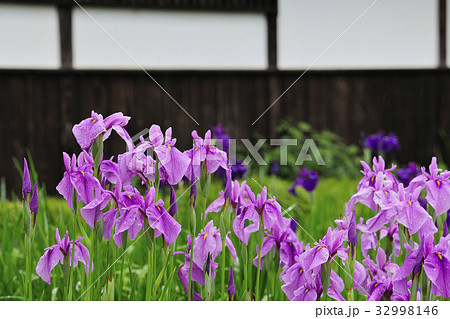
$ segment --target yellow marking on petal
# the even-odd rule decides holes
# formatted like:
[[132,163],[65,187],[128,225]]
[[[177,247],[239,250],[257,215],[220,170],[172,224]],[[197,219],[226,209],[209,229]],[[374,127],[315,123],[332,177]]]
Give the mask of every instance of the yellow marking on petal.
[[411,200],[410,202],[409,200],[408,203],[411,207],[412,204]]
[[373,184],[375,177],[375,176],[372,176],[370,179]]
[[169,149],[170,151],[172,148],[172,146],[168,145],[166,145]]
[[301,267],[300,269],[300,274],[304,273],[303,272],[303,269]]
[[93,123],[97,122],[98,121],[95,117],[92,122]]
[[204,235],[204,239],[205,241],[208,235],[208,233],[205,233]]
[[376,283],[374,287],[376,288],[380,283]]
[[319,246],[318,248],[317,246],[317,251],[318,251],[323,248],[325,247],[323,246]]
[[437,186],[440,187],[441,181],[440,180],[436,180]]
[[306,293],[311,289],[307,288],[305,289],[305,293]]
[[127,197],[131,200],[132,199],[130,195],[124,195]]
[[80,171],[80,173],[84,176],[85,176],[85,172],[84,171]]
[[436,252],[436,254],[442,262],[443,258],[441,254]]
[[388,195],[388,191],[386,190],[383,192],[387,195]]
[[200,147],[195,147],[194,151],[197,151],[199,148]]

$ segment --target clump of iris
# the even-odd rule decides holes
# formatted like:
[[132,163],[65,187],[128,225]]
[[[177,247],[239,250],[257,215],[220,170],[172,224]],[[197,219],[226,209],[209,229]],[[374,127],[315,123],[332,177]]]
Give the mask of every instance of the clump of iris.
[[397,136],[394,133],[386,134],[383,132],[379,132],[375,134],[366,137],[365,134],[362,134],[362,147],[368,149],[377,154],[384,154],[388,153],[392,151],[400,151],[400,144]]
[[399,182],[403,183],[404,186],[407,187],[413,178],[419,175],[420,175],[421,171],[419,170],[418,165],[414,162],[410,162],[405,166],[397,170],[396,172]]
[[313,192],[317,185],[319,180],[318,176],[316,172],[311,170],[311,171],[306,168],[300,168],[294,181],[293,185],[288,190],[292,195],[297,196],[296,191],[297,190],[295,190],[297,186],[303,187],[306,191],[311,192]]
[[[226,133],[227,129],[219,123],[215,126],[211,128],[212,134],[214,139],[218,142],[217,144],[222,146],[222,150],[229,155],[230,136]],[[247,172],[247,166],[243,165],[241,160],[237,159],[230,159],[234,163],[230,166],[232,174],[232,180],[245,178],[244,177]],[[226,181],[226,173],[223,168],[219,168],[218,173],[225,185]]]

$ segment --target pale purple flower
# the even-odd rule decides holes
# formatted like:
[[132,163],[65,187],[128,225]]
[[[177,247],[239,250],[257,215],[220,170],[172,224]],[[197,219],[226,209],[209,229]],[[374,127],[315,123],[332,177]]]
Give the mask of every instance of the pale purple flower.
[[[256,196],[246,184],[247,196],[244,196],[242,200],[240,209],[236,212],[236,217],[233,223],[233,229],[237,237],[247,245],[251,234],[259,229],[261,221],[261,216],[263,216],[264,224],[264,228],[270,231],[274,224],[282,224],[283,222],[281,212],[281,207],[275,198],[267,199],[267,188],[263,187],[262,192]],[[251,225],[245,226],[247,220],[253,222]]]
[[129,135],[124,128],[127,124],[130,118],[123,115],[121,112],[112,114],[104,120],[102,115],[92,111],[91,113],[91,117],[84,120],[74,126],[72,131],[80,147],[84,150],[89,148],[97,137],[103,134],[103,140],[109,137],[112,129],[114,129],[122,139],[124,139],[130,149],[133,144]]
[[426,172],[424,167],[422,167],[422,175],[415,178],[411,181],[411,184],[417,184],[421,185],[425,184],[427,191],[426,199],[430,205],[434,208],[438,216],[450,210],[450,171],[442,171],[442,169],[439,169],[437,165],[437,160],[434,156],[431,163],[429,167],[429,173]]
[[[36,268],[36,272],[46,283],[51,284],[51,270],[59,263],[63,264],[67,260],[71,265],[73,242],[69,238],[68,230],[66,232],[65,237],[61,240],[58,229],[56,229],[56,238],[57,244],[56,244],[45,249],[44,255],[40,258]],[[74,254],[73,267],[77,266],[79,261],[84,264],[85,271],[87,276],[89,275],[89,263],[90,257],[88,249],[80,242],[84,237],[79,237],[75,242],[75,249]]]

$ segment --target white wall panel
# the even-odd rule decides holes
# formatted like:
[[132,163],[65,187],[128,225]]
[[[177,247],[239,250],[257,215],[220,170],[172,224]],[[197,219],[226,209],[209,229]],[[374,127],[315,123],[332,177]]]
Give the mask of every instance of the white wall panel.
[[[438,63],[438,13],[437,0],[380,0],[314,65],[314,69],[379,68],[429,68],[436,67]],[[279,0],[278,33],[278,60],[280,69],[307,69],[375,0]]]
[[58,68],[60,64],[59,30],[58,25],[58,17],[56,7],[50,6],[40,6],[0,4],[0,68]]
[[[229,68],[252,69],[267,68],[267,24],[264,14],[234,13],[212,13],[190,11],[184,12],[119,9],[89,8],[87,10],[110,35],[136,60],[146,68],[155,69],[224,69]],[[99,69],[114,68],[139,68],[133,60],[84,12],[80,9],[75,9],[73,15],[74,67]]]

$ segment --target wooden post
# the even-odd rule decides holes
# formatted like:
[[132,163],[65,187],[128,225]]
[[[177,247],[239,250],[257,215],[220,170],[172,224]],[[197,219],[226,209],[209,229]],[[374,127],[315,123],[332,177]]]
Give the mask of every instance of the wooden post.
[[446,1],[448,0],[439,0],[439,68],[447,68],[446,49],[447,44],[446,25],[446,18],[447,20],[446,13]]
[[59,5],[58,8],[59,28],[60,42],[61,69],[72,69],[72,16],[72,7],[69,5]]
[[277,70],[277,15],[278,1],[274,0],[274,10],[269,11],[266,16],[267,16],[268,38],[268,68],[271,70]]

